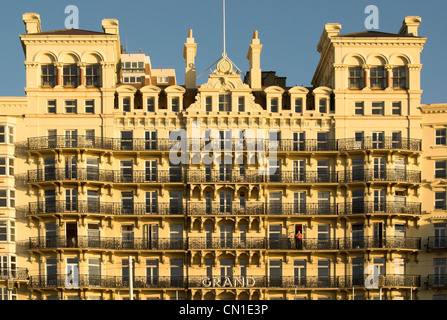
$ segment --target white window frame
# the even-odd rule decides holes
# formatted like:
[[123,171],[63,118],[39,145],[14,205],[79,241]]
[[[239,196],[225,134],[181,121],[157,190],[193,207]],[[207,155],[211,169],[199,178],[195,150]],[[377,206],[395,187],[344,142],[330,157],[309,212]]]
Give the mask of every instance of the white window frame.
[[[6,240],[0,240],[0,243],[8,243],[15,242],[16,240],[16,221],[11,219],[1,219],[0,222],[5,223],[6,223]],[[10,265],[10,258],[8,261],[9,267]]]

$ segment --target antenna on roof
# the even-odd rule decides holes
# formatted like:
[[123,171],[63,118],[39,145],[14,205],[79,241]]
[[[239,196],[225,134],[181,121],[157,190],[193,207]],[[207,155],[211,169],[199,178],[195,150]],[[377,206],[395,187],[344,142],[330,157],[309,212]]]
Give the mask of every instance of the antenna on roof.
[[225,11],[226,7],[225,0],[223,0],[223,55],[227,56],[226,55],[226,32],[225,15]]

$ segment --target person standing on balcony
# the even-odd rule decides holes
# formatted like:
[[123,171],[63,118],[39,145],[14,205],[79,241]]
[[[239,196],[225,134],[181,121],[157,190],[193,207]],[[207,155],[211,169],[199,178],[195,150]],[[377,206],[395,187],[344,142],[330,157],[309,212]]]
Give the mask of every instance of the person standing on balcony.
[[303,238],[302,234],[300,230],[299,229],[295,236],[296,240],[296,249],[302,249],[302,238]]

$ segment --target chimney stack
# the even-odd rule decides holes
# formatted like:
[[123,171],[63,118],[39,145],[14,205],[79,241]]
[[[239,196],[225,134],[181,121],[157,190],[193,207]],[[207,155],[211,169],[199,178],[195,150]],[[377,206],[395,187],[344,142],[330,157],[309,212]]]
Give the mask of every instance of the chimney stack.
[[103,19],[102,22],[102,27],[104,31],[104,33],[118,35],[119,33],[119,23],[117,19]]
[[26,13],[24,14],[23,15],[23,21],[25,25],[27,34],[40,33],[42,32],[41,27],[41,22],[40,15],[37,13]]
[[421,17],[417,16],[406,16],[402,24],[402,26],[398,33],[403,35],[407,35],[418,36],[418,28],[421,22]]
[[184,45],[183,56],[185,60],[185,85],[186,89],[192,89],[196,88],[196,75],[195,60],[197,49],[197,45],[194,40],[193,35],[193,31],[194,30],[190,29],[188,35],[186,43]]
[[254,90],[262,90],[262,71],[260,65],[260,57],[262,49],[262,44],[260,44],[260,40],[258,37],[258,31],[256,30],[253,34],[252,41],[249,47],[247,58],[249,61],[250,72],[249,83],[250,87]]

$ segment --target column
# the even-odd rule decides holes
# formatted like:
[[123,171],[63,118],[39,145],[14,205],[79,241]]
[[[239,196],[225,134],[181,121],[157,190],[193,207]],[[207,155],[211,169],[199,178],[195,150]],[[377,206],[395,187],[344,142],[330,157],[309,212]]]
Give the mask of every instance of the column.
[[361,66],[364,72],[364,78],[365,80],[364,87],[370,87],[370,65],[365,64]]

